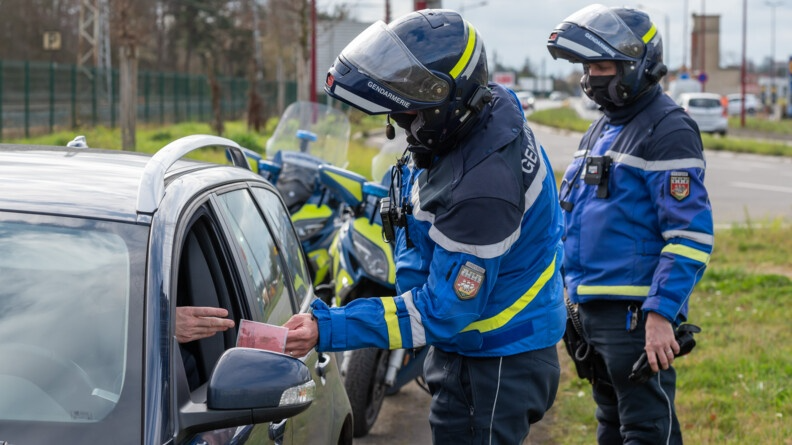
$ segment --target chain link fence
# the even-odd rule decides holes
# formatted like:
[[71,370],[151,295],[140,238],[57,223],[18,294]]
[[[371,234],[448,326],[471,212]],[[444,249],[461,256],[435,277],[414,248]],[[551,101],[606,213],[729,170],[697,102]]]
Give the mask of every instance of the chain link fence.
[[[117,70],[104,70],[96,68],[79,68],[75,65],[27,61],[0,61],[0,138],[19,137],[51,133],[56,130],[95,126],[116,127],[119,116],[119,82]],[[210,85],[206,76],[168,72],[139,71],[138,79],[137,123],[161,125],[187,121],[209,122],[212,117]],[[250,91],[249,79],[218,76],[217,81],[221,90],[221,109],[224,120],[236,120],[246,116]],[[296,100],[297,90],[295,82],[262,82],[257,83],[257,91],[261,100],[261,117],[279,116],[279,108]]]

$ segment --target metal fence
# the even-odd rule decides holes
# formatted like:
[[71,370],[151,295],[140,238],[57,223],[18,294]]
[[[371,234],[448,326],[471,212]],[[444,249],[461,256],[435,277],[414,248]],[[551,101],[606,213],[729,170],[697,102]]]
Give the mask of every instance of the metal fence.
[[[0,139],[50,133],[54,130],[102,125],[115,128],[119,115],[119,86],[117,70],[84,69],[77,66],[43,62],[0,60]],[[163,124],[190,121],[211,121],[212,115],[210,87],[206,76],[175,73],[140,71],[138,77],[137,119],[139,123]],[[246,115],[250,83],[247,79],[219,76],[217,80],[221,89],[221,110],[225,120],[240,119]],[[283,103],[292,103],[297,97],[295,82],[258,82],[257,89],[262,101],[262,116],[278,115],[277,100],[279,88],[283,90]]]

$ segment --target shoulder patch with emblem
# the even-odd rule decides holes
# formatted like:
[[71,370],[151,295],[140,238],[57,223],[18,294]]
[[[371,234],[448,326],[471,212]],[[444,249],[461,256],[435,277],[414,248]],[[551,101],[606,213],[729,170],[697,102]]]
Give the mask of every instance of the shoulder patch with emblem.
[[469,261],[461,266],[454,282],[454,289],[459,299],[466,300],[474,298],[477,294],[484,280],[486,270],[477,265]]
[[671,196],[680,201],[690,195],[690,177],[688,172],[684,171],[674,171],[670,173],[670,181],[669,188]]

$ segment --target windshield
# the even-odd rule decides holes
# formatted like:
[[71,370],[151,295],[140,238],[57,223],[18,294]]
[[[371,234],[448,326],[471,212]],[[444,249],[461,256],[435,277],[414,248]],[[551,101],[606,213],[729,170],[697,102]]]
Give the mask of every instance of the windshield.
[[36,216],[24,216],[9,220],[0,219],[0,364],[0,420],[45,421],[68,423],[90,423],[102,420],[116,407],[124,387],[127,351],[127,328],[131,283],[131,250],[122,236],[106,229],[111,226],[126,226],[102,222],[72,223],[67,226],[24,221],[20,218],[35,220]]
[[350,124],[346,114],[337,109],[318,103],[300,101],[289,105],[282,115],[276,128],[266,145],[266,155],[270,160],[280,151],[306,153],[321,160],[340,167],[345,167],[347,163],[347,155],[350,133]]
[[389,178],[391,167],[395,165],[398,159],[402,157],[408,145],[405,131],[400,129],[396,131],[396,135],[394,139],[385,141],[382,145],[379,153],[372,158],[372,180],[379,183],[387,182],[384,177],[388,176],[388,181],[391,179]]

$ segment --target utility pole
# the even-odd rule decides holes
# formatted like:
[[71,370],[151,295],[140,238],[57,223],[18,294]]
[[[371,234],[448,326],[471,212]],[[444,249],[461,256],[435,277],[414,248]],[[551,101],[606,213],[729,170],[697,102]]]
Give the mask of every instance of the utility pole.
[[781,6],[784,1],[777,0],[775,1],[765,1],[765,4],[771,8],[771,42],[770,49],[771,51],[769,69],[770,73],[770,105],[774,111],[777,100],[776,73],[775,64],[775,48],[776,32],[775,28],[776,24],[776,7]]
[[84,74],[86,78],[92,82],[97,82],[98,79],[94,79],[94,72],[88,67],[94,67],[99,76],[104,76],[104,85],[102,85],[102,93],[108,104],[111,104],[112,82],[109,25],[109,0],[81,0],[80,8],[78,38],[78,58],[77,63],[78,71]]

